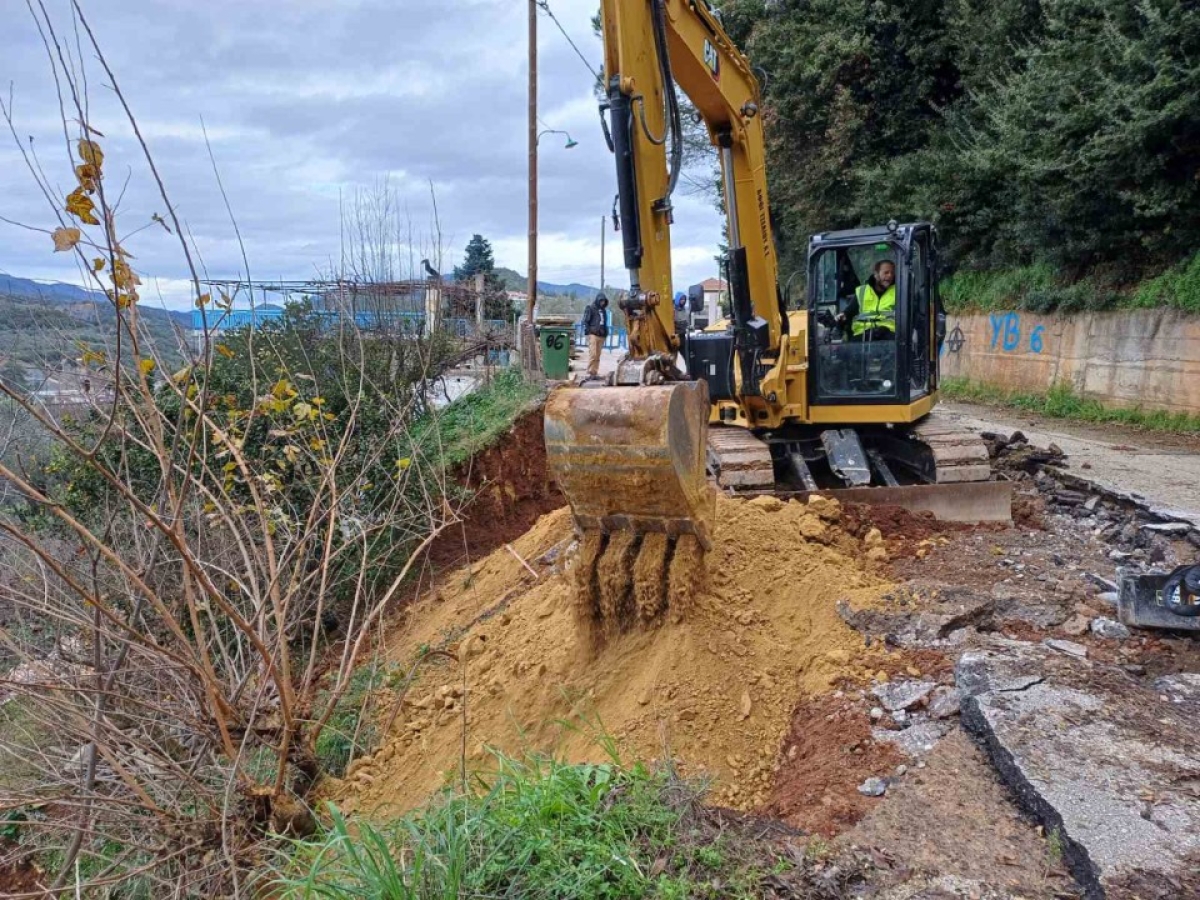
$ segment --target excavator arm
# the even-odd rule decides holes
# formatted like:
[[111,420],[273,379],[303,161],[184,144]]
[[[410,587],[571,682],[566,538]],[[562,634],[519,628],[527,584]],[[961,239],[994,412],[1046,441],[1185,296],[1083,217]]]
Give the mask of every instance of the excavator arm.
[[703,569],[703,554],[711,545],[715,495],[706,478],[708,420],[711,412],[708,384],[694,373],[685,381],[675,363],[682,343],[676,330],[671,271],[672,197],[682,162],[682,123],[675,85],[691,99],[719,150],[728,218],[729,268],[734,323],[732,349],[739,356],[741,394],[756,398],[766,393],[760,372],[779,352],[786,324],[778,299],[776,258],[769,217],[759,87],[746,58],[736,49],[704,0],[601,0],[605,56],[604,81],[609,140],[616,158],[624,263],[629,272],[631,293],[621,304],[629,325],[629,352],[616,369],[614,386],[559,390],[548,400],[545,416],[546,445],[553,476],[568,498],[582,540],[577,572],[577,609],[594,634],[608,634],[628,626],[631,617],[652,620],[668,606],[683,610]]
[[674,354],[679,348],[672,303],[671,254],[672,197],[682,159],[680,114],[674,84],[691,100],[719,151],[728,226],[730,288],[737,345],[744,358],[777,350],[786,321],[779,302],[776,256],[770,221],[759,86],[747,59],[734,45],[704,0],[601,0],[601,14],[605,53],[604,75],[610,139],[616,158],[625,268],[629,269],[631,292],[623,307],[629,320],[631,358],[638,361],[656,353]]

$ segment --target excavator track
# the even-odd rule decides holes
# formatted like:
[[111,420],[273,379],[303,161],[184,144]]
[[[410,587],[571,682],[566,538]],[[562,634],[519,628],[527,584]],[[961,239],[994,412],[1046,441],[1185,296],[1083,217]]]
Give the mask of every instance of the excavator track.
[[910,438],[921,442],[931,451],[933,466],[933,483],[945,484],[988,481],[991,474],[990,456],[986,445],[978,435],[952,423],[946,418],[932,413],[909,431]]
[[719,487],[740,490],[768,488],[775,484],[774,468],[769,446],[745,428],[711,426],[708,431],[707,448],[709,471],[715,476]]

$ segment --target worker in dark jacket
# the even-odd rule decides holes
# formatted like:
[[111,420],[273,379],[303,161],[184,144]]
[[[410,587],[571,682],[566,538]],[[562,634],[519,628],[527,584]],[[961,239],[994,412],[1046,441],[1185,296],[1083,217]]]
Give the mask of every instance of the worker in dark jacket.
[[589,354],[587,372],[589,378],[598,378],[601,353],[608,334],[607,313],[608,300],[603,293],[599,293],[593,302],[586,307],[583,318],[583,329],[587,338]]

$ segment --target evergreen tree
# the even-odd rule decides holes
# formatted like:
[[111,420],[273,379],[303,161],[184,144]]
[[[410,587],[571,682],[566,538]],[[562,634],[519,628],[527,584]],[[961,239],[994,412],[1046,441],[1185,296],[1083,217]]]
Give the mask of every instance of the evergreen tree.
[[484,278],[484,294],[485,318],[508,321],[511,316],[511,306],[502,278],[495,270],[495,266],[493,252],[489,241],[479,234],[474,234],[466,246],[463,264],[455,267],[453,274],[456,281],[473,285],[476,275],[482,274]]
[[493,252],[489,241],[479,234],[474,234],[466,246],[464,260],[461,266],[456,266],[454,270],[454,280],[463,282],[470,281],[478,273],[483,272],[485,276],[494,272],[495,268]]
[[809,233],[905,219],[932,219],[942,227],[944,258],[953,264],[993,268],[1047,262],[1070,276],[1100,267],[1129,280],[1165,267],[1193,252],[1200,240],[1200,5],[1191,0],[749,0],[723,0],[725,27],[765,75],[764,108],[774,220],[778,222],[784,273],[802,263]]

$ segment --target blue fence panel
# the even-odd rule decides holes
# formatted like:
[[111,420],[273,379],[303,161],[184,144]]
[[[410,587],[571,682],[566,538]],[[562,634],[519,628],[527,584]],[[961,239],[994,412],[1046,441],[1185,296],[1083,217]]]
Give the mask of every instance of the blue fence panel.
[[[628,335],[626,329],[610,328],[604,346],[605,350],[624,350],[628,348]],[[584,332],[582,322],[577,322],[575,326],[575,345],[582,348],[587,346],[587,338]]]
[[[192,310],[192,328],[197,331],[219,332],[248,326],[256,327],[268,321],[282,319],[286,311],[282,309],[213,310]],[[353,320],[356,326],[363,329],[383,328],[404,333],[417,334],[423,332],[425,323],[425,314],[417,312],[366,312],[354,313]],[[463,338],[476,330],[473,318],[442,319],[441,328]],[[326,321],[330,327],[334,327],[344,320],[342,313],[335,310],[315,311],[310,314]],[[502,320],[485,320],[484,328],[492,331],[506,329],[507,323]]]

